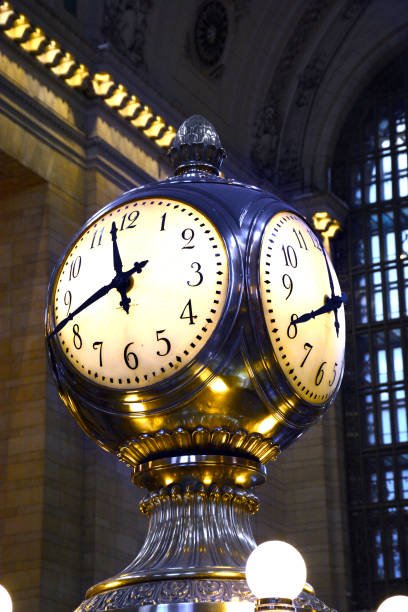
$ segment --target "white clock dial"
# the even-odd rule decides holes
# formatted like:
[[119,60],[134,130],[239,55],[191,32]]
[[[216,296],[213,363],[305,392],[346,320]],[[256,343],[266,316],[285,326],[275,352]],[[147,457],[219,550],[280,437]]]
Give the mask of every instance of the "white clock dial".
[[210,220],[191,205],[169,199],[152,198],[121,204],[102,215],[83,231],[65,257],[57,274],[53,296],[55,327],[53,332],[70,363],[84,376],[105,387],[124,389],[145,387],[167,378],[191,362],[210,338],[223,311],[228,289],[228,257],[222,238]]
[[260,256],[260,284],[262,307],[270,340],[280,367],[291,386],[298,396],[312,404],[321,404],[328,401],[338,386],[342,376],[344,356],[345,334],[345,320],[340,287],[331,262],[314,233],[300,217],[290,212],[282,212],[275,215],[268,223],[263,234]]

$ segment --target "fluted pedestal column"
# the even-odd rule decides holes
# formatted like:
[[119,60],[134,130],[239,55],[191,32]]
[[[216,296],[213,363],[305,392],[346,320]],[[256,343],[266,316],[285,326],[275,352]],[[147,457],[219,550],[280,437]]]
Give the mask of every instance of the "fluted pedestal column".
[[258,510],[259,505],[252,489],[265,481],[265,467],[257,461],[239,457],[215,455],[186,455],[155,460],[139,465],[133,472],[133,482],[148,489],[148,495],[141,501],[140,510],[148,517],[148,531],[144,545],[134,561],[119,574],[90,588],[87,593],[87,600],[83,602],[76,612],[107,610],[135,610],[140,606],[166,604],[241,602],[254,600],[245,581],[245,562],[256,545],[251,529],[250,516]]

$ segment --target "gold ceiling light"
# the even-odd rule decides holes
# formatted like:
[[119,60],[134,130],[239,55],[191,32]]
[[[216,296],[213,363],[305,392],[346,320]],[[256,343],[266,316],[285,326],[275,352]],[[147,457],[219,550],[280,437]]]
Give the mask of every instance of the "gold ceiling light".
[[86,79],[90,76],[88,71],[84,64],[80,64],[73,73],[71,77],[65,79],[65,81],[70,87],[77,88],[81,87]]
[[10,28],[5,30],[6,35],[13,40],[17,41],[22,40],[27,31],[31,28],[30,24],[28,20],[25,16],[21,14],[14,22]]
[[153,116],[153,113],[149,106],[145,105],[137,116],[136,118],[131,120],[131,124],[138,128],[145,128],[150,120]]
[[151,108],[143,104],[135,94],[129,94],[124,85],[116,83],[113,77],[108,72],[97,72],[92,75],[86,65],[78,63],[75,57],[69,52],[64,52],[57,41],[47,37],[41,28],[32,26],[27,17],[22,14],[17,14],[10,2],[0,2],[0,28],[8,38],[18,43],[21,49],[34,56],[36,60],[49,69],[66,83],[71,88],[82,89],[84,94],[103,98],[105,103],[122,117],[128,121],[159,147],[164,149],[170,146],[176,134],[174,127],[166,124],[163,118],[155,115]]
[[0,27],[5,28],[9,27],[9,26],[12,21],[12,19],[16,17],[15,11],[14,10],[11,6],[9,2],[3,2],[0,6]]
[[174,139],[176,134],[176,130],[173,126],[169,125],[163,135],[159,138],[155,140],[155,144],[162,148],[167,148],[170,146]]
[[37,55],[36,58],[39,62],[48,67],[53,66],[62,55],[61,49],[58,43],[54,40],[50,40],[48,44],[40,55]]
[[110,95],[111,91],[115,84],[110,74],[108,73],[96,73],[91,80],[94,92],[97,96],[106,97]]
[[118,113],[123,117],[127,119],[131,119],[134,117],[136,112],[140,109],[142,105],[141,105],[140,101],[136,95],[131,95],[128,99],[123,107],[118,110]]
[[120,83],[109,98],[105,98],[105,103],[112,108],[117,108],[121,107],[124,101],[128,96],[127,89]]
[[332,218],[326,210],[322,212],[317,212],[313,215],[312,219],[314,228],[320,232],[324,238],[328,239],[333,238],[336,234],[341,228],[340,224],[337,220]]
[[165,127],[165,123],[162,118],[163,117],[157,116],[151,124],[147,129],[143,130],[143,132],[147,137],[152,138],[157,138],[162,131]]
[[28,40],[20,43],[21,48],[30,53],[39,53],[45,45],[47,39],[43,31],[39,28],[35,28],[30,34]]
[[332,218],[326,210],[321,212],[317,212],[313,215],[312,220],[314,228],[319,231],[322,238],[324,247],[331,258],[330,238],[331,240],[341,228],[340,224],[337,220]]
[[57,65],[53,67],[51,67],[51,71],[58,76],[63,77],[67,77],[72,76],[72,74],[76,64],[75,60],[71,54],[67,52],[60,59]]

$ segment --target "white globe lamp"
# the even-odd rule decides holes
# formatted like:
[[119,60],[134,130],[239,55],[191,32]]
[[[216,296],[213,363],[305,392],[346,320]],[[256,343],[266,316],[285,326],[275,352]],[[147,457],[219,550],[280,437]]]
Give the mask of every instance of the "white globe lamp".
[[284,600],[286,607],[279,606],[280,610],[284,609],[293,610],[292,600],[296,598],[305,586],[307,575],[306,565],[302,556],[296,548],[286,542],[275,540],[262,543],[250,554],[246,566],[246,578],[249,587],[257,598],[257,610],[275,609],[274,603],[269,600]]
[[398,595],[396,596],[392,596],[383,601],[378,608],[376,612],[408,612],[408,596]]
[[6,588],[1,585],[0,586],[0,612],[12,612],[12,602],[11,597]]

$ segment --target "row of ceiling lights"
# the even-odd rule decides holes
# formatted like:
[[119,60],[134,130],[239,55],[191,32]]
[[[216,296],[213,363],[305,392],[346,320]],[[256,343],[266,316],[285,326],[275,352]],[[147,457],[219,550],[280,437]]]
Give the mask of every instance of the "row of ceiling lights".
[[101,72],[92,74],[86,66],[78,62],[71,53],[63,51],[57,41],[47,37],[41,28],[33,27],[26,16],[15,12],[10,2],[0,2],[0,28],[6,36],[16,42],[19,46],[66,83],[70,87],[81,91],[89,97],[102,98],[105,104],[114,110],[151,140],[160,148],[168,148],[174,139],[176,132],[173,126],[166,124],[162,117],[156,116],[150,107],[143,104],[135,94],[130,94],[124,85],[116,83],[110,74]]

